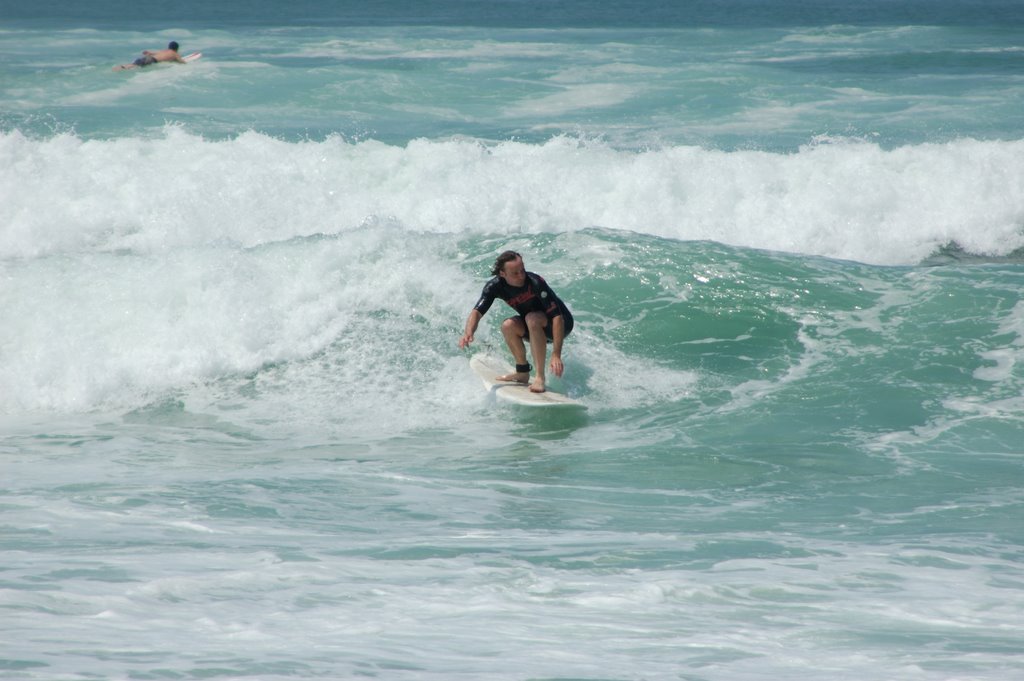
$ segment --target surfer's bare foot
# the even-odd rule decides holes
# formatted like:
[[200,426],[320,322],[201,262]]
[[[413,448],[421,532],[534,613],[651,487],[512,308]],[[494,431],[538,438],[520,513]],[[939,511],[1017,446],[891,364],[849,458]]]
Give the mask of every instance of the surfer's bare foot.
[[516,382],[526,384],[529,380],[529,372],[515,372],[513,373],[497,377],[497,381],[510,382]]
[[530,391],[536,393],[542,393],[546,390],[545,386],[545,382],[544,378],[536,377],[530,386]]

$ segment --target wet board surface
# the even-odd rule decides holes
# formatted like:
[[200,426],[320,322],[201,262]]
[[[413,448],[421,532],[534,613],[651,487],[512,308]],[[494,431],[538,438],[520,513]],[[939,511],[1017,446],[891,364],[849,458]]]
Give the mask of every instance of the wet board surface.
[[585,405],[562,393],[548,389],[542,393],[530,392],[528,385],[512,382],[499,381],[496,377],[514,372],[513,368],[503,361],[484,354],[477,354],[470,359],[470,366],[481,379],[486,389],[495,394],[496,398],[513,404],[534,407],[587,409]]

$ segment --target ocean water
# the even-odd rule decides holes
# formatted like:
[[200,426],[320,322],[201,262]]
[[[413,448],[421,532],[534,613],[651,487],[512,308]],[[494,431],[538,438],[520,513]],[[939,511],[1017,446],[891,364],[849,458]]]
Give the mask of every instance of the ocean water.
[[[96,679],[438,679],[1006,681],[1024,676],[1024,17],[1024,5],[1012,1],[628,2],[505,0],[334,2],[0,3],[0,678],[54,681]],[[572,307],[577,324],[565,347],[566,374],[550,383],[588,405],[585,412],[538,413],[497,403],[481,388],[456,340],[497,252],[514,247]],[[176,39],[196,63],[117,72],[110,68]],[[483,320],[474,349],[504,355],[499,302]]]

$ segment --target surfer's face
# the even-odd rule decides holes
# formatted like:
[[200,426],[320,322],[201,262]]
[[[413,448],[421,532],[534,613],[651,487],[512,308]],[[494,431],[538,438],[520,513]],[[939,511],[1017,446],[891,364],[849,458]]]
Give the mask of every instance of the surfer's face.
[[518,287],[524,285],[526,280],[526,274],[524,262],[521,257],[506,263],[500,273],[500,274],[510,285]]

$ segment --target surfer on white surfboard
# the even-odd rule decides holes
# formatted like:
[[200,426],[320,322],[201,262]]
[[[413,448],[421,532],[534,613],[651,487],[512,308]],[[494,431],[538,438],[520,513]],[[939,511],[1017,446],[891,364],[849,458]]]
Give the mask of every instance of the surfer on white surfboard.
[[176,41],[171,41],[166,49],[153,51],[149,50],[143,50],[142,56],[129,64],[123,64],[119,66],[115,66],[113,70],[124,70],[144,67],[161,62],[171,62],[186,63],[178,53],[179,45]]
[[503,381],[529,383],[531,367],[527,358],[525,341],[529,341],[531,356],[536,367],[536,376],[530,384],[531,392],[545,392],[545,367],[547,360],[547,341],[552,343],[550,369],[558,377],[562,376],[564,367],[561,357],[563,342],[573,328],[573,318],[568,308],[540,275],[526,271],[521,254],[508,249],[498,256],[492,269],[492,278],[485,283],[480,297],[469,314],[463,334],[459,341],[459,347],[464,348],[473,342],[475,332],[481,319],[496,298],[501,298],[516,311],[517,315],[503,320],[501,330],[515,361],[515,372],[497,378]]

